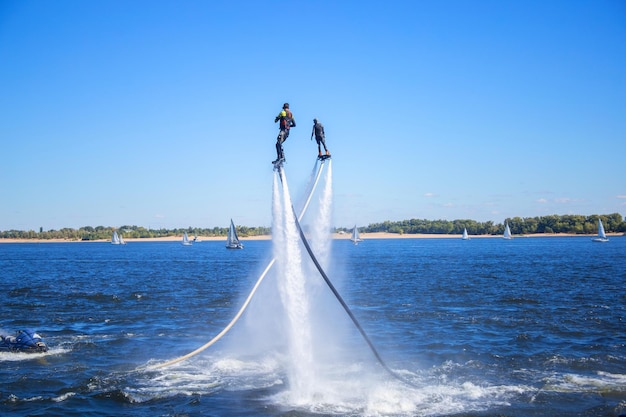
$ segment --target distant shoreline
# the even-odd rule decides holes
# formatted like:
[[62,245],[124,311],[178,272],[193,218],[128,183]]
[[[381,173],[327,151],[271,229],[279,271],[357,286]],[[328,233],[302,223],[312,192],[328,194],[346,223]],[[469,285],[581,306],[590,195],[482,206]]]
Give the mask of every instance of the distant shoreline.
[[[361,233],[360,236],[363,240],[388,239],[460,239],[462,235],[452,234],[403,234],[380,232],[373,233]],[[5,243],[62,243],[66,242],[77,243],[110,242],[109,239],[90,240],[86,241],[80,240],[56,239],[22,239],[0,238],[0,244]],[[182,241],[182,235],[154,238],[125,238],[126,243],[157,242],[175,242]],[[541,234],[518,235],[513,235],[513,238],[529,238],[552,237],[586,237],[593,238],[596,234],[569,234],[565,233],[547,234]],[[271,240],[271,235],[258,235],[260,236],[240,237],[241,241]],[[198,236],[198,241],[225,241],[227,237],[203,236]],[[502,235],[470,235],[470,239],[497,238],[502,238]],[[338,240],[346,240],[350,239],[350,234],[346,233],[342,234],[334,233],[331,238]],[[608,233],[607,237],[623,237],[624,233]]]

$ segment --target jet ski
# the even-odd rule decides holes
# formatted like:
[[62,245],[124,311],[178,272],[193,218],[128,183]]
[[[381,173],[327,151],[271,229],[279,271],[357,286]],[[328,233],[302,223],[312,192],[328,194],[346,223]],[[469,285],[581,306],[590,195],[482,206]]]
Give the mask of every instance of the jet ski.
[[9,335],[0,335],[0,352],[19,352],[36,353],[45,352],[49,349],[42,337],[32,330],[28,329],[23,330],[18,330],[15,336]]

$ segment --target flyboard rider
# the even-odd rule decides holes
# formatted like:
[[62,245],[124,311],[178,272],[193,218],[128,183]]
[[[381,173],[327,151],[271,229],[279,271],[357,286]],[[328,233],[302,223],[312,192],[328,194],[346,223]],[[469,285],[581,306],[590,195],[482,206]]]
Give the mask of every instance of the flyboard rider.
[[291,127],[295,127],[296,125],[295,119],[289,108],[289,103],[284,103],[283,107],[281,111],[276,117],[274,122],[280,122],[279,127],[279,133],[277,137],[276,147],[277,155],[277,159],[271,163],[274,164],[285,161],[284,153],[282,145],[286,140],[288,138]]
[[[313,120],[314,123],[311,136],[311,141],[314,135],[317,143],[318,151],[318,158],[323,160],[331,156],[329,152],[325,143],[325,134],[324,127],[320,121],[316,117]],[[325,151],[325,155],[322,154],[321,149],[321,145],[323,145]]]

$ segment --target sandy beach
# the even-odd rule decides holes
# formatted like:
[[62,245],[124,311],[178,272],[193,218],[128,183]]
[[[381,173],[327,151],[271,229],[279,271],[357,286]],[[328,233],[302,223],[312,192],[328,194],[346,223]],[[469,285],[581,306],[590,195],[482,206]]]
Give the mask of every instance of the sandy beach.
[[[460,239],[461,235],[451,234],[447,235],[441,234],[401,234],[380,232],[374,233],[361,233],[360,236],[362,240],[375,239]],[[22,239],[0,238],[0,243],[40,243],[71,242],[82,243],[105,242],[111,241],[108,239],[104,239],[87,241],[59,239]],[[154,238],[125,238],[126,243],[149,242],[171,242],[182,241],[182,235],[180,236],[174,236]],[[563,237],[587,237],[591,238],[596,235],[567,234],[561,233],[559,234],[544,234],[514,235],[513,238]],[[240,237],[241,242],[256,240],[271,240],[271,235],[259,235],[261,236]],[[222,236],[198,236],[199,241],[224,241],[227,239]],[[346,240],[350,239],[350,233],[334,233],[331,238],[339,240]],[[501,238],[501,235],[470,235],[470,239],[495,238]],[[624,233],[607,233],[607,237],[619,237],[624,236]]]

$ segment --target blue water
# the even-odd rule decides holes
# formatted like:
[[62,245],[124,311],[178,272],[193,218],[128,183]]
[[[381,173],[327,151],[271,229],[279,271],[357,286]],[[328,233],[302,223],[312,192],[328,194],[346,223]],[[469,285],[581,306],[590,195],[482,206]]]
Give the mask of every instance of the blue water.
[[317,274],[311,272],[306,279],[320,283],[312,297],[319,309],[313,309],[324,348],[313,371],[324,375],[327,388],[300,402],[286,395],[290,388],[285,351],[276,340],[281,333],[279,316],[271,338],[254,329],[261,314],[281,314],[273,280],[264,281],[250,309],[226,336],[209,349],[173,367],[147,371],[144,367],[186,354],[210,340],[231,320],[272,256],[270,241],[246,241],[244,251],[226,251],[223,242],[201,242],[187,248],[176,242],[137,242],[122,246],[99,243],[0,244],[0,331],[9,332],[22,328],[35,328],[52,347],[46,354],[0,354],[0,414],[16,416],[308,416],[325,415],[432,416],[615,416],[626,412],[626,238],[614,237],[606,244],[592,243],[589,237],[518,238],[508,242],[499,238],[367,240],[356,247],[347,241],[333,241],[329,275],[389,367],[411,383],[407,386],[385,372]]

